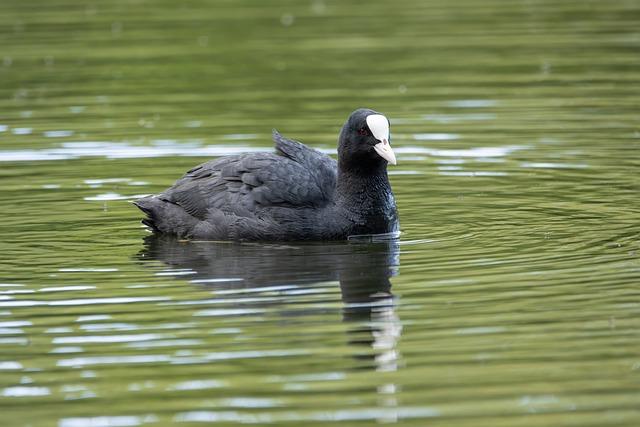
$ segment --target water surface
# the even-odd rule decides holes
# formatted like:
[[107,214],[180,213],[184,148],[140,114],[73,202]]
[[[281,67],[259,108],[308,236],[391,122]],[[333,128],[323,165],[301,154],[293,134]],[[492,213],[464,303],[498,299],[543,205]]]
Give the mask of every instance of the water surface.
[[[640,421],[640,317],[639,196],[640,8],[637,1],[398,1],[394,2],[326,1],[134,1],[90,2],[33,0],[0,3],[0,233],[0,412],[8,426],[109,426],[226,424],[353,425],[392,423],[409,426],[636,426]],[[271,128],[333,154],[339,127],[352,110],[365,105],[390,116],[398,166],[389,169],[404,232],[398,241],[319,244],[248,244],[180,241],[150,238],[129,200],[162,190],[193,165],[215,156],[270,148]]]

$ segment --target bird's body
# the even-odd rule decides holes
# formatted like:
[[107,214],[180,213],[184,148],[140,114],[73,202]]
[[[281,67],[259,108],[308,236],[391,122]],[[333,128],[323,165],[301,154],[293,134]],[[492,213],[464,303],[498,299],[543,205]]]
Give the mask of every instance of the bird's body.
[[387,160],[396,161],[388,145],[388,126],[386,135],[385,159],[371,143],[367,146],[359,139],[374,138],[370,129],[365,126],[370,135],[356,135],[359,141],[352,141],[351,121],[358,127],[371,116],[384,117],[370,110],[356,110],[345,125],[340,137],[339,161],[296,141],[286,139],[274,130],[273,137],[277,153],[253,153],[219,158],[193,168],[168,189],[158,195],[140,199],[134,202],[148,217],[142,221],[156,232],[174,235],[183,238],[209,240],[258,240],[264,241],[323,240],[340,240],[352,235],[389,233],[399,231],[396,207],[386,171]]

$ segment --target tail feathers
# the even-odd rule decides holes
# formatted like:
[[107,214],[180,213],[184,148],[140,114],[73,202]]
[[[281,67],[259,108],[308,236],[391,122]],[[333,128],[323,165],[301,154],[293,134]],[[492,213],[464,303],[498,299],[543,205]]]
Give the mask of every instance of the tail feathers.
[[147,217],[142,220],[142,223],[151,228],[154,232],[174,235],[182,237],[189,237],[193,235],[201,221],[195,218],[178,205],[160,197],[154,196],[149,196],[137,200],[133,202]]
[[161,232],[161,231],[156,222],[157,218],[156,212],[161,208],[157,205],[162,202],[153,196],[149,197],[145,197],[134,201],[133,204],[146,214],[147,218],[142,219],[142,223],[147,226],[151,228],[154,232]]
[[141,220],[141,223],[152,229],[153,231],[157,232],[161,231],[155,226],[155,223],[149,218],[145,218]]

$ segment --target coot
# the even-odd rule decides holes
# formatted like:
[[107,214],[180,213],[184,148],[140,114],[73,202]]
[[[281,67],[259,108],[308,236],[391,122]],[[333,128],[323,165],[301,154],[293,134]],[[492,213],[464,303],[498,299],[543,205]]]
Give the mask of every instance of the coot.
[[392,233],[399,231],[397,211],[387,174],[387,163],[397,164],[389,142],[389,122],[385,116],[370,109],[358,109],[352,113],[342,128],[338,145],[338,161],[297,141],[288,139],[273,131],[276,153],[252,153],[223,157],[200,165],[190,170],[171,187],[160,194],[139,199],[134,202],[148,217],[141,221],[157,233],[172,235],[188,239],[215,240],[287,241],[302,240],[342,240],[354,235]]

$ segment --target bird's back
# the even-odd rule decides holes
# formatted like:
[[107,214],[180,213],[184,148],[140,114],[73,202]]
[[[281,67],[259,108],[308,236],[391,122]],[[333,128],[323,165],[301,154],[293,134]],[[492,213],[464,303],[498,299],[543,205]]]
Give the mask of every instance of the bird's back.
[[149,216],[144,222],[159,232],[190,238],[237,240],[280,240],[290,238],[315,238],[308,233],[315,223],[318,211],[332,202],[336,186],[337,164],[333,159],[296,141],[285,138],[274,130],[273,137],[277,153],[254,153],[224,157],[204,163],[190,170],[171,187],[159,195],[139,199],[134,203]]

